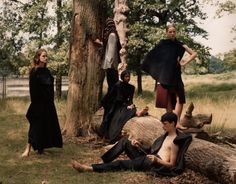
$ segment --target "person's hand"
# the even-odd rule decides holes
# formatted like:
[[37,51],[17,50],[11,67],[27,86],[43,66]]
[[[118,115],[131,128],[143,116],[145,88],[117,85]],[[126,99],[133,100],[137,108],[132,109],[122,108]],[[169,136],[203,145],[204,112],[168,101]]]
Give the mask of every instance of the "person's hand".
[[94,42],[95,43],[101,46],[104,44],[97,38]]
[[181,60],[179,63],[181,66],[185,66],[188,62],[186,60],[182,59]]
[[132,104],[128,106],[127,105],[127,109],[131,109],[130,110],[134,108],[135,106],[136,105]]
[[131,140],[131,145],[136,147],[139,148],[140,146],[140,142],[134,139]]
[[147,158],[153,163],[158,163],[159,162],[159,158],[154,155],[147,155]]

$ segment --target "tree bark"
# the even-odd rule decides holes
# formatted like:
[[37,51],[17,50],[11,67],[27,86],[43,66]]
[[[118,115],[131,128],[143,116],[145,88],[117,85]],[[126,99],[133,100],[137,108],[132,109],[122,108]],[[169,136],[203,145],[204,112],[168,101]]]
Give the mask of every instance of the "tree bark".
[[69,136],[81,136],[85,135],[89,132],[90,124],[91,117],[98,108],[101,95],[102,76],[101,63],[101,57],[98,49],[94,41],[101,33],[102,28],[101,25],[104,20],[105,16],[103,15],[106,11],[106,1],[100,0],[73,0],[73,12],[72,33],[72,37],[70,47],[70,55],[69,62],[70,60],[69,79],[68,93],[67,106],[67,111],[66,122],[64,128],[63,133]]
[[120,39],[121,45],[122,47],[120,52],[121,60],[121,64],[126,64],[126,59],[127,53],[126,48],[128,40],[127,36],[128,28],[127,17],[129,10],[128,4],[127,0],[115,0],[114,15],[114,20],[116,24],[117,31]]
[[[62,26],[62,11],[61,13],[62,5],[62,0],[57,0],[57,9],[56,14],[57,14],[56,18],[57,16],[57,22],[56,20],[57,26],[57,33],[58,37],[56,41],[56,49],[59,49],[63,42],[63,40],[61,36]],[[61,99],[62,91],[62,76],[60,72],[61,72],[60,69],[61,67],[59,63],[57,70],[56,79],[56,97],[58,100]]]

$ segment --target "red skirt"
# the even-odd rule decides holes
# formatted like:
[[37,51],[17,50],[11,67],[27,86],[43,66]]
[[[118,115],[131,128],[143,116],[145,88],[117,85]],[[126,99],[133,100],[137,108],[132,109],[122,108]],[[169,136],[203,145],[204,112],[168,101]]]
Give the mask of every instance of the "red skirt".
[[168,100],[168,90],[164,88],[163,87],[160,83],[157,83],[156,94],[156,107],[159,108],[167,108]]

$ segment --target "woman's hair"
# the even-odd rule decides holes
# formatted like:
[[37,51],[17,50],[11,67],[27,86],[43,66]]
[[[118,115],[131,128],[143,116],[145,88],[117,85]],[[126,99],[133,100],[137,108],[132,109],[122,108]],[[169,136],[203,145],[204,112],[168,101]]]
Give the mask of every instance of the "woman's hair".
[[31,63],[30,67],[29,68],[29,73],[31,73],[32,69],[36,67],[34,66],[37,66],[40,62],[40,55],[44,52],[48,53],[47,52],[47,50],[42,48],[41,48],[37,50],[34,57],[32,62]]
[[121,46],[118,34],[117,32],[115,23],[113,19],[111,18],[107,18],[103,32],[102,40],[104,45],[104,48],[106,48],[106,46],[110,33],[115,33],[118,39],[117,46],[118,48],[118,52],[121,48]]
[[121,80],[124,81],[124,77],[127,75],[131,76],[129,75],[131,74],[129,70],[124,70],[120,75]]
[[172,27],[176,29],[176,27],[174,23],[170,23],[166,25],[166,33],[169,29],[170,28]]

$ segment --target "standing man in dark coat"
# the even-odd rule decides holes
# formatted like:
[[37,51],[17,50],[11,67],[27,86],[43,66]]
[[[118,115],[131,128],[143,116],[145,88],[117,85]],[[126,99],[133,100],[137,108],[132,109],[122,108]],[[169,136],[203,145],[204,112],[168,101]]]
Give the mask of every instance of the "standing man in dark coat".
[[[166,29],[166,34],[167,38],[162,40],[148,53],[143,62],[141,66],[143,70],[152,76],[163,88],[167,90],[167,95],[164,95],[168,98],[164,101],[167,103],[163,106],[165,107],[167,112],[173,111],[177,114],[178,118],[177,128],[184,128],[179,124],[184,102],[185,104],[185,95],[184,84],[181,77],[181,66],[184,66],[197,57],[197,53],[190,48],[185,44],[181,42],[176,39],[176,29],[173,24],[169,24]],[[183,59],[183,54],[184,56],[185,51],[189,54],[189,58]],[[158,99],[156,99],[156,104],[158,104]]]
[[30,151],[32,146],[34,150],[37,150],[39,154],[42,154],[45,148],[57,147],[61,148],[63,143],[62,142],[62,137],[58,120],[56,109],[54,103],[54,79],[50,72],[46,67],[47,63],[47,53],[45,49],[39,49],[36,53],[32,65],[30,72],[29,83],[31,103],[27,112],[26,116],[28,120],[30,125],[28,135],[28,143],[24,152],[21,157],[29,156]]
[[[154,174],[158,174],[171,176],[175,176],[182,173],[185,167],[184,156],[185,153],[192,140],[191,134],[185,134],[180,132],[176,130],[177,115],[172,112],[167,112],[161,117],[161,121],[163,124],[163,128],[166,132],[164,135],[157,138],[151,147],[146,148],[141,145],[138,141],[134,140],[128,140],[127,138],[123,138],[102,156],[103,164],[92,164],[91,166],[83,165],[76,161],[73,161],[72,165],[74,169],[78,170],[79,172],[90,171],[98,172],[115,171],[125,170],[144,171],[150,171]],[[131,160],[119,160],[113,161],[124,151]]]

